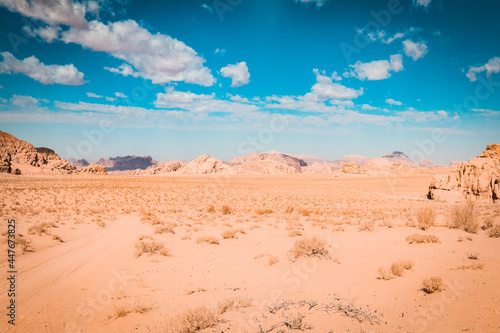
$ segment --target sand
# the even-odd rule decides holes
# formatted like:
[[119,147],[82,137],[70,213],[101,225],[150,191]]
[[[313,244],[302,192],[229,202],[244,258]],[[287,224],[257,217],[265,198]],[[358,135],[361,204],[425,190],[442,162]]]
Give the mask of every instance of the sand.
[[[202,332],[282,332],[295,331],[330,332],[500,332],[500,239],[489,237],[489,228],[472,233],[447,227],[454,204],[427,200],[425,196],[434,171],[419,170],[398,174],[336,178],[326,174],[307,175],[153,176],[56,176],[52,175],[2,176],[0,185],[2,194],[1,223],[2,239],[6,240],[7,219],[16,218],[18,237],[30,242],[24,254],[22,243],[17,246],[16,326],[7,325],[6,310],[0,316],[0,332],[185,332],[195,331],[196,324],[208,326]],[[324,243],[327,255],[295,258],[291,251],[298,240],[316,237]],[[480,228],[488,223],[500,224],[500,204],[477,202],[474,210]],[[427,206],[437,214],[435,224],[426,231],[417,228],[416,213]],[[398,277],[390,273],[385,281],[378,271],[400,261],[411,261],[412,265]],[[442,290],[428,295],[423,289],[423,280],[434,276],[442,278]],[[405,237],[414,234],[439,236],[440,243],[410,244]],[[142,252],[141,242],[149,245],[153,240],[166,249],[155,254]],[[1,304],[6,307],[8,284],[0,283]],[[0,270],[7,274],[7,256],[0,263]]]

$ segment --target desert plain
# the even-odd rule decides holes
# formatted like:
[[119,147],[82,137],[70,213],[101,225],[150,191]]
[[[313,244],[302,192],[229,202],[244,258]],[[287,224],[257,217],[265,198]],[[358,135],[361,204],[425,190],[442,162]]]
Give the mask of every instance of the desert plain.
[[[2,245],[6,259],[0,262],[0,271],[7,272],[6,242],[8,218],[16,220],[17,311],[16,326],[7,327],[7,283],[0,284],[2,304],[1,331],[12,332],[346,332],[500,332],[500,238],[493,237],[500,223],[500,205],[498,201],[444,202],[426,199],[429,186],[434,174],[449,172],[442,169],[415,169],[399,173],[335,177],[331,174],[255,175],[195,175],[169,174],[153,176],[108,175],[4,174],[0,175]],[[453,227],[457,215],[471,213],[469,230]]]

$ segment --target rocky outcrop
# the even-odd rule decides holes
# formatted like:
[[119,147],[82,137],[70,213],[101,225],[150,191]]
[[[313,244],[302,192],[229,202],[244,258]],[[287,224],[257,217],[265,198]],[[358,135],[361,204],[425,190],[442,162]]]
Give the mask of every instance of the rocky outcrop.
[[[306,162],[298,158],[286,154],[278,153],[252,153],[232,159],[226,163],[231,166],[237,167],[242,170],[249,170],[262,168],[267,171],[263,173],[302,173],[302,167],[308,166]],[[291,171],[292,168],[295,171]]]
[[102,158],[94,164],[100,165],[106,167],[107,170],[112,171],[119,171],[128,170],[145,169],[150,166],[155,164],[151,156],[118,156],[116,157],[111,157],[107,159]]
[[184,162],[178,161],[170,160],[172,161],[163,162],[159,162],[158,164],[150,166],[144,170],[142,170],[138,169],[132,172],[133,175],[154,175],[170,173],[175,172],[183,166],[186,164]]
[[331,173],[342,168],[342,162],[338,161],[333,161],[335,162],[326,162],[309,164],[305,167],[302,167],[302,172],[305,173]]
[[98,165],[94,164],[90,164],[89,166],[81,168],[78,172],[78,173],[83,174],[98,174],[107,175],[107,172],[105,167]]
[[25,141],[17,139],[17,138],[7,133],[0,131],[0,169],[10,173],[20,174],[23,169],[37,170],[35,168],[63,173],[73,173],[76,169],[73,165],[62,159],[51,149],[42,147],[36,148],[31,144]]
[[429,186],[428,199],[435,199],[443,201],[451,201],[462,200],[465,198],[470,198],[483,199],[494,202],[500,198],[500,144],[492,144],[487,146],[486,150],[477,157],[465,162],[459,164],[447,175],[436,175]]
[[196,159],[186,164],[180,168],[177,172],[187,174],[201,174],[224,173],[234,173],[231,167],[227,164],[217,159],[213,158],[208,155],[202,155]]
[[342,157],[342,161],[345,162],[354,162],[359,166],[364,166],[367,162],[370,159],[368,158],[363,156],[357,155],[345,155]]
[[360,167],[357,163],[353,162],[346,162],[342,167],[342,172],[346,174],[359,174],[361,173],[361,169]]

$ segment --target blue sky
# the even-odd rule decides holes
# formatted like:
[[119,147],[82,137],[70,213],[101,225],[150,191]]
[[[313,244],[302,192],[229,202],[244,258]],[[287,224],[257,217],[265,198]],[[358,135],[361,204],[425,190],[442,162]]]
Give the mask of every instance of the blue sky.
[[468,159],[479,154],[487,144],[500,141],[500,48],[497,19],[500,8],[499,1],[393,0],[386,1],[336,0],[192,0],[150,1],[0,0],[0,129],[39,146],[52,147],[60,156],[92,159],[121,155],[151,155],[155,160],[192,159],[206,153],[223,160],[248,153],[272,150],[335,159],[351,154],[374,157],[400,149],[415,160],[430,159],[440,163]]

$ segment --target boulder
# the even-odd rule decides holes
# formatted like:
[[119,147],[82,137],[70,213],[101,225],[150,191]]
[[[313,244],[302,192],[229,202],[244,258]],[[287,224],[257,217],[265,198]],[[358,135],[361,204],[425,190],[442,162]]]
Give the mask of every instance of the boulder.
[[107,172],[105,167],[98,165],[94,164],[90,164],[89,166],[81,168],[78,172],[78,173],[83,174],[100,174],[107,175]]

